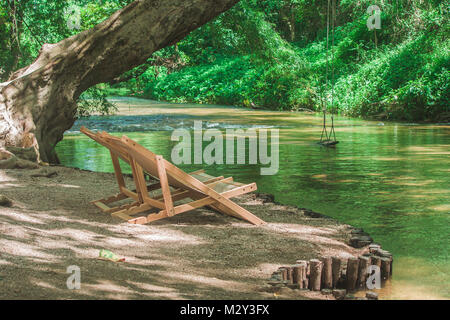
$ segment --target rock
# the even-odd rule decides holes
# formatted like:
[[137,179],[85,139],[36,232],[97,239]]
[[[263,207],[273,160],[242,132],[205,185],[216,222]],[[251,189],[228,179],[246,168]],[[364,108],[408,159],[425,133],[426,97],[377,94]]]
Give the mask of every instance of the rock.
[[273,293],[277,291],[278,290],[274,287],[270,285],[265,285],[261,287],[257,290],[261,292],[266,292]]
[[10,146],[6,146],[6,150],[12,153],[18,157],[18,158],[32,162],[37,162],[38,157],[36,151],[34,147],[26,148],[22,148]]
[[338,300],[343,300],[345,298],[346,294],[346,290],[344,289],[336,289],[332,290],[332,293],[335,299]]
[[356,297],[352,294],[349,294],[345,295],[344,301],[345,300],[356,300]]
[[293,290],[287,287],[283,287],[279,289],[278,292],[280,294],[288,295],[293,293]]
[[269,278],[267,283],[273,286],[277,285],[278,284],[283,284],[282,281],[282,277],[281,272],[274,272],[270,278]]
[[366,294],[366,298],[369,300],[378,300],[378,294],[376,292],[368,291]]
[[0,195],[0,206],[7,207],[11,207],[13,204],[12,200],[11,200],[5,196],[4,195]]
[[8,151],[4,149],[0,149],[0,169],[12,169],[16,167],[16,162],[17,164],[18,159],[15,155]]
[[274,273],[273,271],[271,278],[280,280],[281,282],[282,278],[282,272],[280,271],[275,271]]
[[304,212],[302,213],[306,216],[313,218],[325,218],[327,217],[319,213],[313,211],[309,209],[303,208],[301,208],[299,209]]
[[331,295],[333,294],[333,290],[329,289],[322,289],[321,292],[323,295]]
[[263,203],[273,203],[274,201],[274,195],[266,193],[259,193],[258,192],[257,197],[261,199]]
[[22,159],[18,159],[16,164],[16,168],[21,169],[39,169],[40,167],[38,163],[30,161]]
[[287,284],[287,287],[293,290],[297,290],[300,289],[300,285],[298,284]]
[[38,170],[30,175],[32,177],[45,177],[50,178],[57,175],[58,174],[56,171],[46,168],[40,168],[42,169]]
[[392,257],[392,254],[391,253],[387,251],[382,249],[379,249],[374,252],[376,256],[377,255],[381,257],[390,258]]
[[352,230],[351,233],[352,234],[359,234],[364,233],[363,229],[361,228],[356,228]]
[[373,241],[373,239],[369,236],[363,235],[359,235],[351,238],[349,243],[350,245],[351,246],[355,248],[361,248],[371,244]]

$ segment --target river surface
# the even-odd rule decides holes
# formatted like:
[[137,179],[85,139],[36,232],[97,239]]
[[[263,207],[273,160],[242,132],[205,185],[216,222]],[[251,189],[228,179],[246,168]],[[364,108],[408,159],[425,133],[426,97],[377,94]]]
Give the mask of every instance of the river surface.
[[[309,208],[365,230],[385,249],[392,252],[395,258],[393,280],[379,292],[381,297],[387,299],[450,299],[450,265],[449,261],[450,233],[450,125],[432,125],[385,123],[340,117],[335,118],[337,138],[340,142],[336,148],[325,148],[316,144],[322,129],[322,117],[318,114],[260,111],[234,107],[187,104],[172,104],[134,98],[111,98],[119,107],[118,115],[105,117],[93,117],[79,120],[58,145],[57,152],[63,165],[103,172],[114,172],[107,150],[79,133],[80,126],[84,125],[90,129],[103,130],[120,135],[125,134],[155,152],[170,160],[173,147],[178,143],[170,139],[174,129],[193,129],[195,120],[203,120],[203,129],[214,128],[224,132],[228,128],[279,128],[279,172],[274,175],[260,175],[261,168],[269,165],[252,164],[218,165],[180,165],[186,171],[205,168],[207,172],[216,175],[233,176],[237,182],[257,182],[259,191],[274,194],[277,202]],[[269,138],[269,155],[271,147]]]

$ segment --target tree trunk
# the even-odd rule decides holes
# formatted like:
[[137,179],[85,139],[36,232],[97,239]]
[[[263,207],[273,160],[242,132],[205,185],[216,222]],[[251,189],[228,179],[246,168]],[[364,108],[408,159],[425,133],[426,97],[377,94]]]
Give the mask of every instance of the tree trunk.
[[0,83],[0,147],[10,146],[23,147],[34,146],[39,152],[41,160],[46,162],[57,163],[58,159],[54,149],[57,143],[62,140],[64,132],[72,126],[75,120],[76,102],[81,93],[96,84],[106,82],[143,63],[156,51],[176,43],[189,33],[230,8],[240,0],[138,0],[115,13],[108,19],[89,30],[80,33],[56,44],[44,44],[35,63],[12,74],[8,82]]

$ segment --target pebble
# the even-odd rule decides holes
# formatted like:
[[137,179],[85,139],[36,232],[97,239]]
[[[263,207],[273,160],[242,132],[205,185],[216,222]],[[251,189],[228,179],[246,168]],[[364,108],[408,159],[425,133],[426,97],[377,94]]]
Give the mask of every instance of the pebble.
[[355,236],[350,239],[350,246],[354,247],[355,248],[361,248],[371,244],[373,241],[373,240],[370,236],[362,235],[357,235],[359,236]]
[[13,205],[12,200],[11,200],[5,196],[4,195],[0,195],[0,206],[7,207],[11,207]]
[[366,298],[369,300],[378,300],[378,294],[376,292],[368,291],[366,294]]
[[329,295],[333,294],[333,290],[329,289],[322,289],[321,292],[323,295]]
[[332,293],[336,300],[343,300],[345,298],[346,294],[346,290],[344,289],[334,289],[332,292]]
[[288,284],[287,287],[291,289],[296,290],[300,289],[300,285],[298,284]]
[[38,170],[29,175],[32,177],[45,177],[49,178],[57,175],[58,174],[56,171],[48,169],[49,168],[42,168]]

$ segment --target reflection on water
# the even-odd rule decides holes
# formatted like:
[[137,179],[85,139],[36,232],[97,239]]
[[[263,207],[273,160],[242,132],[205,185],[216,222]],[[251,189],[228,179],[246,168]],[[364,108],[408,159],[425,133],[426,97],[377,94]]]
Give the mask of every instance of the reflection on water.
[[[176,142],[169,141],[171,133],[168,128],[191,127],[194,120],[205,120],[205,127],[225,128],[276,127],[280,129],[280,170],[276,176],[260,176],[260,165],[247,165],[181,166],[186,170],[195,170],[203,167],[212,174],[231,176],[242,182],[256,182],[260,191],[274,194],[278,202],[310,208],[366,230],[387,250],[391,251],[395,256],[394,277],[389,286],[381,291],[381,295],[386,298],[450,298],[449,229],[450,195],[450,126],[417,125],[381,123],[337,117],[336,124],[338,137],[341,143],[334,149],[320,147],[316,143],[321,131],[321,117],[316,115],[262,111],[217,106],[179,105],[136,99],[121,98],[118,102],[121,115],[104,119],[96,118],[77,123],[73,132],[82,124],[92,128],[116,131],[129,136],[155,152],[169,159],[171,151]],[[80,134],[68,134],[57,148],[62,164],[98,171],[109,172],[113,171],[107,150]]]

